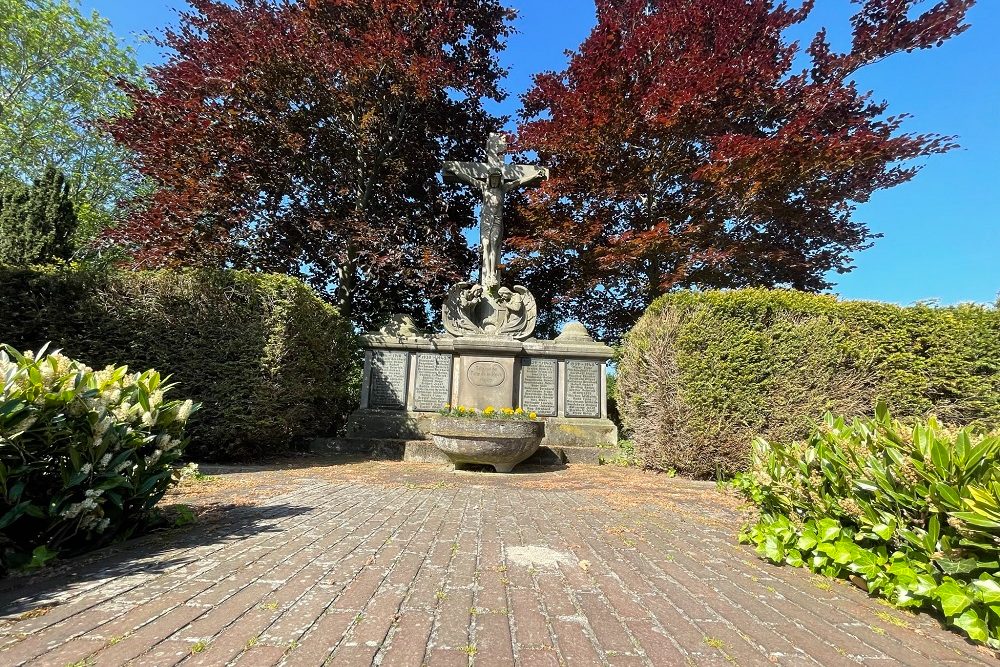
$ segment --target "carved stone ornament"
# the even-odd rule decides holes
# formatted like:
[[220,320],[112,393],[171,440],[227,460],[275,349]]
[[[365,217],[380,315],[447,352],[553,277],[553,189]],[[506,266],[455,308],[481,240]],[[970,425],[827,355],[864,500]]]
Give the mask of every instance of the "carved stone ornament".
[[422,333],[414,320],[411,316],[404,314],[395,314],[390,319],[379,331],[380,335],[402,337],[414,337],[422,335]]
[[463,281],[452,287],[443,305],[443,323],[449,333],[458,337],[464,336],[485,335],[526,339],[534,332],[537,319],[537,307],[534,297],[527,288],[518,285],[513,288],[497,287],[486,289],[481,285]]
[[507,140],[504,134],[490,133],[487,145],[487,161],[483,163],[449,161],[444,163],[443,178],[446,183],[463,183],[477,191],[482,200],[479,225],[482,263],[480,273],[480,281],[485,288],[492,289],[499,285],[498,267],[503,254],[504,229],[503,220],[503,202],[505,194],[522,188],[535,186],[550,177],[548,168],[529,165],[510,165],[505,163],[504,155],[507,149]]
[[503,254],[504,229],[503,224],[503,199],[506,194],[521,188],[534,186],[549,178],[548,168],[526,165],[507,165],[504,157],[507,147],[506,137],[499,133],[491,133],[488,138],[486,163],[462,162],[448,162],[444,164],[443,175],[446,183],[463,183],[478,191],[482,198],[480,213],[480,231],[482,262],[480,273],[480,284],[465,282],[457,284],[450,290],[443,307],[443,322],[447,331],[455,336],[488,335],[524,339],[530,337],[536,325],[537,309],[534,298],[526,288],[517,285],[512,289],[500,285],[498,266]]

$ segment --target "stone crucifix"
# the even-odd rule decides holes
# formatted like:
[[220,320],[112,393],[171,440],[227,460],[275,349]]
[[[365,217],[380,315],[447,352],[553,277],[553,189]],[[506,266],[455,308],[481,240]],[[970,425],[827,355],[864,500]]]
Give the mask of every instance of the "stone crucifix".
[[504,233],[502,216],[504,195],[512,190],[536,184],[547,179],[550,171],[546,168],[529,165],[507,165],[504,160],[507,144],[506,136],[499,133],[491,133],[487,142],[487,163],[457,162],[445,162],[443,170],[445,183],[464,183],[478,189],[482,197],[480,220],[480,230],[482,254],[480,281],[484,288],[489,289],[499,284],[497,268],[502,252]]

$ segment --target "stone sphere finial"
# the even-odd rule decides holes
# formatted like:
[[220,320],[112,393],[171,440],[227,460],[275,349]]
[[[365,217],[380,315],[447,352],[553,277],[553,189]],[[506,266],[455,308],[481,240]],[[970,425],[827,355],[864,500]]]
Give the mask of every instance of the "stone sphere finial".
[[585,326],[581,322],[574,321],[566,324],[563,329],[562,333],[555,339],[558,341],[585,341],[592,342],[593,340]]
[[406,314],[394,314],[390,319],[379,331],[380,334],[389,336],[404,337],[415,337],[423,335],[413,318]]

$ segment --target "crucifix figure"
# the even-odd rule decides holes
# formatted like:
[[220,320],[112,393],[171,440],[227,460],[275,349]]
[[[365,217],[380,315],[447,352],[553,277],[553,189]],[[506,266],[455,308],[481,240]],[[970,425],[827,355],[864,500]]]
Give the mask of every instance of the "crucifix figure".
[[464,183],[478,189],[483,197],[480,218],[480,228],[482,259],[480,282],[484,288],[489,289],[499,284],[497,268],[501,256],[504,233],[502,214],[504,194],[515,189],[536,184],[548,178],[549,172],[547,168],[528,165],[507,165],[504,160],[507,144],[506,137],[499,133],[491,133],[487,144],[487,163],[457,162],[444,162],[444,179],[446,183]]

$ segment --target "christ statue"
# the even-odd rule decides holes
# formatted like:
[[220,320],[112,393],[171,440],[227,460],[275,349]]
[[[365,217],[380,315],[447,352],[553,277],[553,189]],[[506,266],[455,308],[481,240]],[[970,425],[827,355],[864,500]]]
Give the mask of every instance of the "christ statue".
[[502,214],[504,194],[515,189],[536,184],[548,178],[549,172],[547,168],[528,165],[507,165],[504,160],[507,144],[506,137],[499,133],[491,133],[487,144],[487,163],[457,162],[444,162],[444,178],[446,183],[463,182],[481,191],[482,203],[480,218],[480,229],[482,256],[480,282],[486,290],[499,284],[497,269],[501,256],[504,233]]

